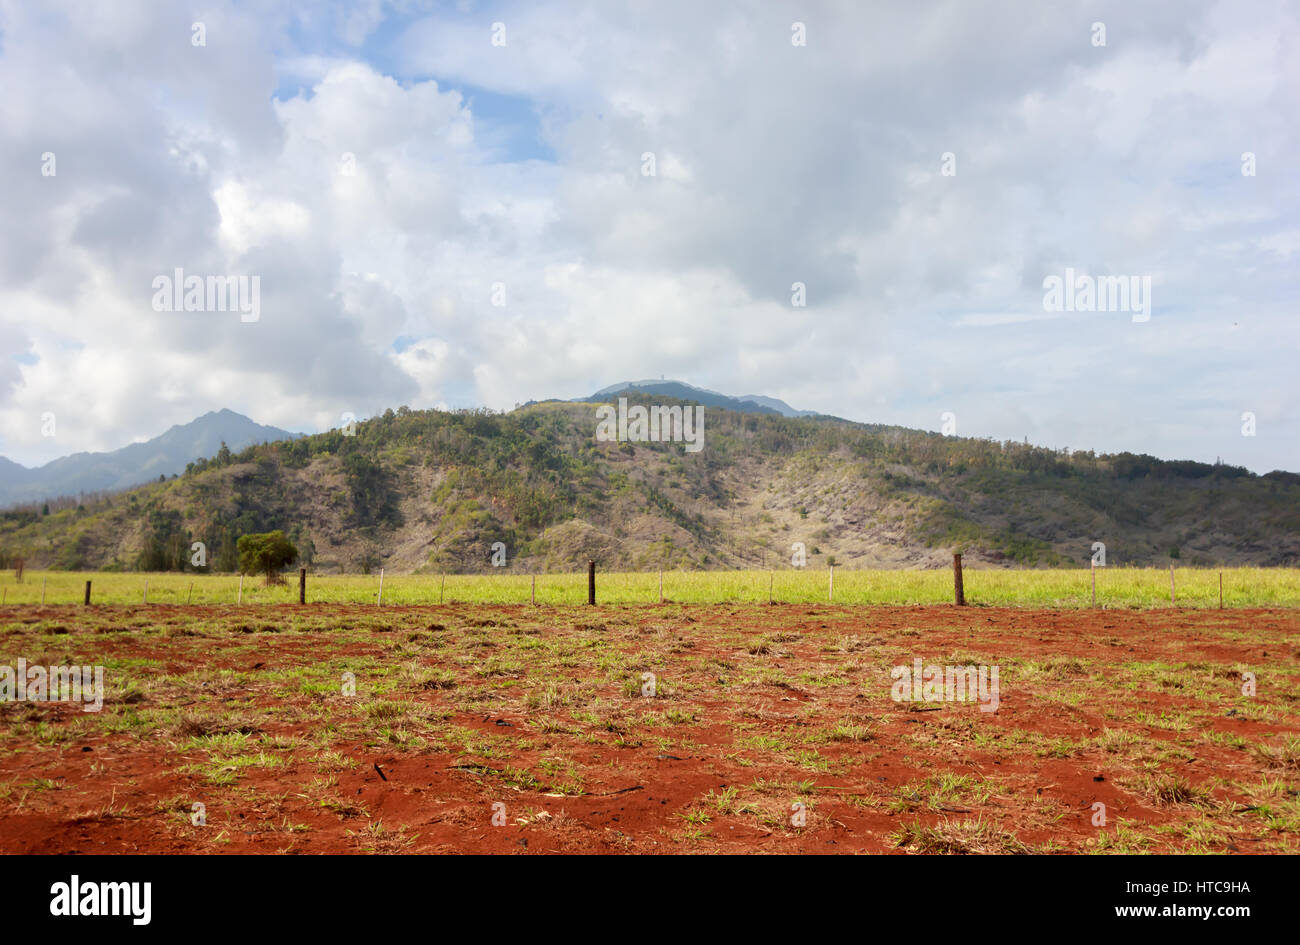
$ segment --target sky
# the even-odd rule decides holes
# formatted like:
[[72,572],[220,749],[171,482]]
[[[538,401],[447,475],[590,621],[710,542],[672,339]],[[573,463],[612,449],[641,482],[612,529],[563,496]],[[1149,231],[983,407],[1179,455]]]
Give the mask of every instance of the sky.
[[[976,2],[417,2],[413,0],[0,3],[0,454],[29,466],[76,451],[114,449],[223,407],[293,431],[319,431],[393,407],[509,409],[531,399],[582,397],[617,381],[665,376],[731,394],[756,393],[858,421],[950,432],[1050,446],[1300,470],[1299,291],[1300,5],[1294,2]],[[236,311],[171,311],[157,303],[157,278],[257,277],[256,321]],[[1050,277],[1082,284],[1118,277],[1139,288],[1127,305],[1056,306],[1047,299]]]

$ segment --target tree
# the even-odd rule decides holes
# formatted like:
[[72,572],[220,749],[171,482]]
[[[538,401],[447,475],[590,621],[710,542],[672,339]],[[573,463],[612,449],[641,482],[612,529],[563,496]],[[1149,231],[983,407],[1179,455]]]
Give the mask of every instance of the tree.
[[401,526],[403,518],[397,504],[391,474],[379,463],[358,452],[351,452],[343,459],[343,468],[352,499],[352,523],[362,527],[381,525]]
[[236,538],[237,529],[231,526],[220,526],[215,538],[209,541],[209,546],[215,546],[217,550],[214,570],[227,573],[236,571],[238,567],[237,543]]
[[298,550],[286,537],[282,531],[278,530],[266,533],[242,535],[237,542],[240,573],[265,573],[267,585],[274,583],[277,573],[283,568],[294,562],[298,557]]
[[184,528],[180,512],[151,507],[147,511],[141,550],[136,561],[137,569],[143,571],[158,571],[185,570],[189,560],[190,535]]

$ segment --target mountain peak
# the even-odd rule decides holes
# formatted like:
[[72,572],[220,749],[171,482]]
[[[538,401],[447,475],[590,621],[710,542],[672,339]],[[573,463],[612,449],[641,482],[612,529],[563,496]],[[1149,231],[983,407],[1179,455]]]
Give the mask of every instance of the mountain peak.
[[62,457],[37,468],[29,468],[0,457],[0,506],[98,491],[121,489],[182,472],[187,464],[198,459],[216,455],[223,441],[233,452],[257,443],[295,438],[299,435],[275,427],[262,425],[228,408],[208,412],[187,423],[174,425],[156,437],[107,452],[82,452]]
[[661,378],[637,381],[625,381],[608,386],[581,400],[585,402],[603,401],[614,395],[630,391],[696,402],[703,405],[747,413],[773,413],[788,417],[818,416],[818,412],[797,410],[780,399],[761,395],[747,395],[735,397],[673,379]]

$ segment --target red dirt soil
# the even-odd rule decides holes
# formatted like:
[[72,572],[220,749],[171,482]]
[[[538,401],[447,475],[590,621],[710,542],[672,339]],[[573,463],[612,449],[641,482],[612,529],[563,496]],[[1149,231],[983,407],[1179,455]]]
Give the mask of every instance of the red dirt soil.
[[[0,661],[103,663],[110,679],[103,713],[84,713],[72,703],[0,703],[0,851],[8,853],[705,852],[1300,852],[1298,782],[1300,615],[1289,610],[1038,611],[973,607],[694,606],[562,608],[504,606],[308,607],[30,607],[0,611]],[[991,713],[972,703],[893,702],[890,669],[913,661],[1000,666],[1000,705]],[[353,666],[358,695],[338,691],[339,670]],[[655,697],[640,693],[645,671],[656,674]],[[206,824],[191,823],[192,803],[205,804]],[[1244,694],[1245,673],[1256,674],[1257,694]],[[1105,804],[1107,825],[1094,825],[1096,802]]]

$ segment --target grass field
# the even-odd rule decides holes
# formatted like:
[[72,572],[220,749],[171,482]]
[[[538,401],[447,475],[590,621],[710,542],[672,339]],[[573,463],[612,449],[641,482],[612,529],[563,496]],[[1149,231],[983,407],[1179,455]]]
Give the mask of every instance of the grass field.
[[[260,576],[246,576],[241,589],[237,575],[46,572],[28,571],[20,584],[9,573],[0,578],[0,593],[5,604],[81,603],[86,580],[92,581],[92,604],[133,604],[147,602],[177,604],[289,603],[298,600],[297,574],[289,574],[286,584],[267,588]],[[769,600],[788,603],[827,603],[830,591],[829,571],[757,571],[663,572],[664,599],[678,603],[765,603]],[[1044,608],[1088,607],[1091,603],[1090,571],[1083,569],[1033,570],[966,569],[963,577],[968,604]],[[1186,568],[1175,571],[1177,605],[1192,607],[1218,607],[1221,574],[1224,607],[1300,607],[1300,569],[1235,568],[1219,570]],[[531,575],[506,573],[489,575],[389,575],[384,577],[382,604],[401,605],[460,602],[494,604],[528,603],[533,590]],[[915,605],[951,603],[954,595],[950,570],[837,571],[834,576],[834,604]],[[1096,569],[1098,607],[1145,607],[1170,606],[1170,575],[1166,569],[1110,568]],[[308,601],[319,603],[377,603],[379,576],[308,574]],[[639,604],[659,602],[658,573],[598,573],[597,598],[600,604]],[[539,605],[559,606],[586,603],[586,574],[537,574],[535,599]]]
[[[0,610],[0,661],[104,667],[102,712],[51,701],[0,702],[0,853],[544,852],[1300,853],[1300,614],[1292,610],[1057,609],[790,605],[532,607],[457,604],[427,607],[320,606],[31,606]],[[916,661],[1001,668],[996,710],[964,700],[894,701],[891,669]]]

